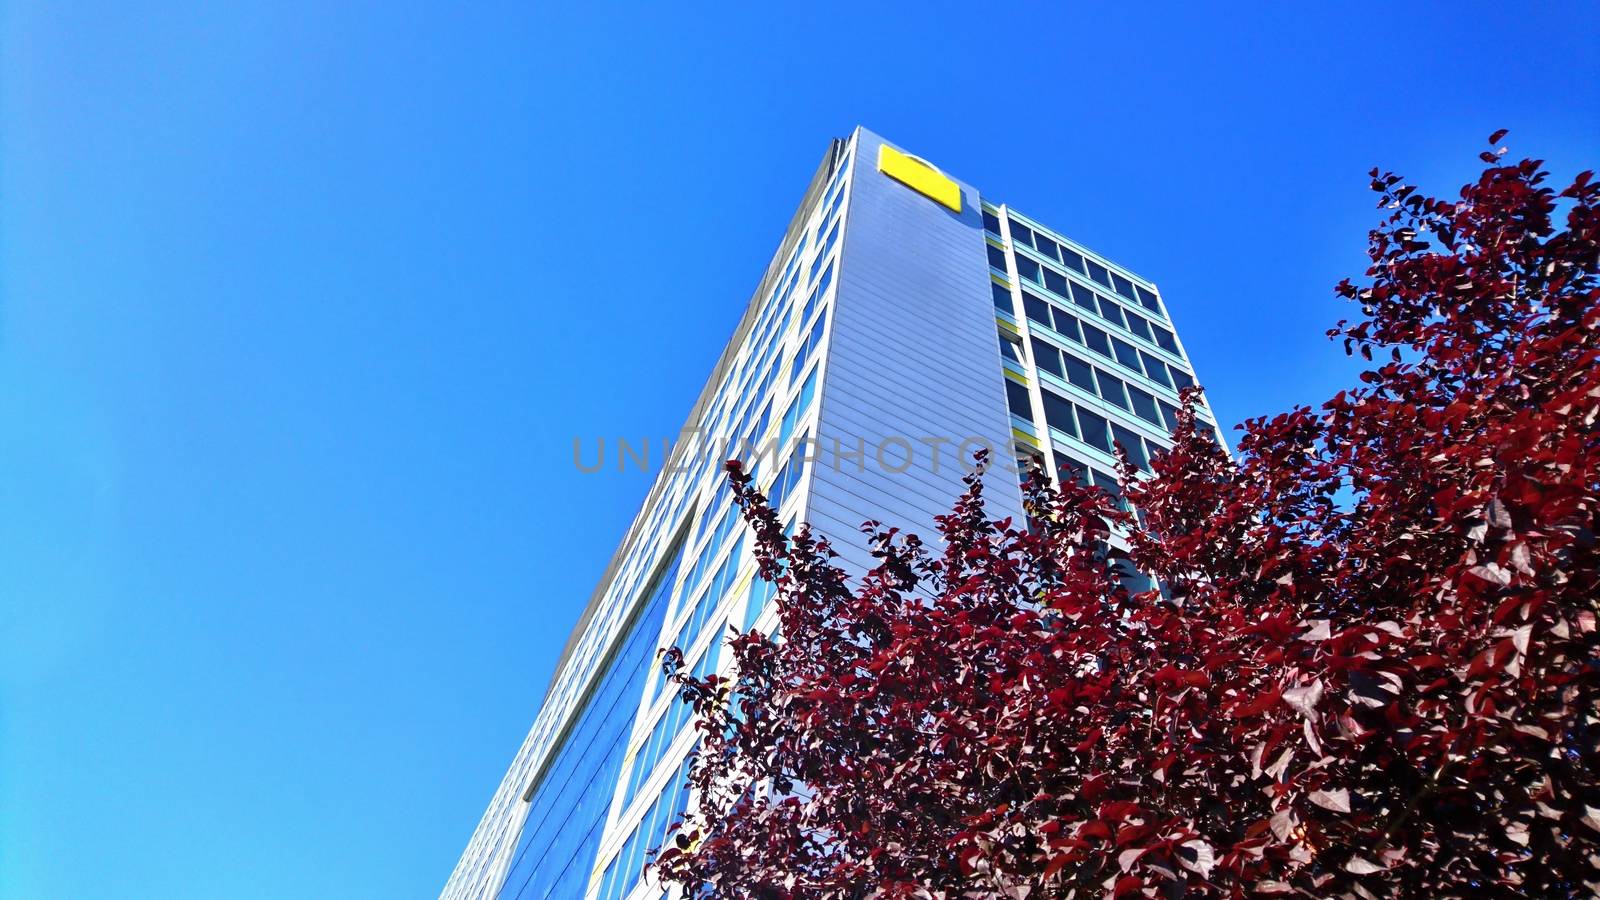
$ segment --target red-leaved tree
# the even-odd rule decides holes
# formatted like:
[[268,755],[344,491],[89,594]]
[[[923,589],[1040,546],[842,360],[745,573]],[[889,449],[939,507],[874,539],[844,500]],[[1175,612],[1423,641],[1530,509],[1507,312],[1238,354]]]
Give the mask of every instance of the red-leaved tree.
[[[959,897],[1589,897],[1600,894],[1600,553],[1595,545],[1600,486],[1600,189],[1587,172],[1557,192],[1536,160],[1509,165],[1485,152],[1486,170],[1453,201],[1424,197],[1395,175],[1372,173],[1387,218],[1371,234],[1366,283],[1339,285],[1364,318],[1331,331],[1351,353],[1388,359],[1322,406],[1246,422],[1235,460],[1193,428],[1192,406],[1150,478],[1121,473],[1138,521],[1091,488],[1033,479],[1025,492],[1030,524],[987,521],[977,478],[939,526],[942,548],[868,522],[878,566],[851,584],[808,528],[789,538],[736,463],[728,469],[756,543],[761,576],[777,582],[781,640],[757,633],[734,637],[734,678],[673,676],[700,717],[701,748],[690,778],[700,800],[654,867],[689,896],[772,898]],[[1112,541],[1164,588],[1130,595],[1106,563]]]

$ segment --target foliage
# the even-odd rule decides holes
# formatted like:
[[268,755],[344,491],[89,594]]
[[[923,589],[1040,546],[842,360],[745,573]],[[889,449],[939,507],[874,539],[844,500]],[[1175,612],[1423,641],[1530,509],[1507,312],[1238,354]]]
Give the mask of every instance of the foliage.
[[[1508,165],[1486,152],[1484,173],[1455,200],[1428,199],[1393,174],[1372,174],[1386,217],[1371,234],[1366,284],[1337,287],[1364,315],[1329,332],[1351,353],[1387,359],[1323,405],[1247,422],[1234,460],[1193,427],[1193,395],[1174,443],[1146,479],[1122,472],[1137,521],[1090,487],[1028,483],[1028,524],[986,521],[978,478],[939,525],[939,545],[867,522],[877,567],[852,585],[831,563],[828,545],[804,527],[790,539],[735,462],[728,472],[755,536],[761,576],[777,581],[782,640],[756,633],[734,637],[735,679],[674,677],[701,717],[701,749],[690,776],[700,802],[655,864],[659,875],[694,896],[777,898],[943,897],[1496,896],[1578,897],[1600,895],[1600,646],[1595,515],[1600,496],[1600,190],[1587,171],[1558,193],[1537,160]],[[1130,594],[1106,562],[1115,544],[1163,587]]]

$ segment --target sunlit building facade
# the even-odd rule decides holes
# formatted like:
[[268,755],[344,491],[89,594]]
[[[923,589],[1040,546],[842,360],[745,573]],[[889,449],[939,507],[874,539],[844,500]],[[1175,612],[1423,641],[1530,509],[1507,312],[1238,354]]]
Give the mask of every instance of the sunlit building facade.
[[729,664],[725,640],[731,629],[770,628],[773,586],[755,575],[748,532],[739,519],[719,464],[730,454],[745,458],[785,523],[805,521],[830,538],[846,570],[863,571],[872,561],[858,526],[870,518],[931,535],[934,516],[950,509],[976,449],[989,448],[996,463],[984,473],[986,499],[995,518],[1022,514],[1015,460],[1032,457],[1056,477],[1077,478],[1115,491],[1113,446],[1120,443],[1138,466],[1167,444],[1182,387],[1195,382],[1192,368],[1156,285],[861,129],[830,146],[725,350],[685,423],[684,430],[568,641],[534,721],[441,896],[517,900],[652,900],[663,892],[642,870],[693,797],[684,786],[686,760],[696,738],[687,707],[668,690],[656,661],[661,647],[679,646],[690,669],[704,675]]

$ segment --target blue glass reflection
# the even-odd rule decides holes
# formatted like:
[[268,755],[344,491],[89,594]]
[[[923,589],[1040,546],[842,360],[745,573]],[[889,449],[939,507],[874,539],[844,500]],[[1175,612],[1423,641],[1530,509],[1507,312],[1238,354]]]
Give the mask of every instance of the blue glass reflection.
[[581,900],[587,887],[616,785],[621,762],[648,668],[656,664],[657,644],[672,586],[676,579],[681,548],[673,548],[674,560],[652,588],[652,595],[607,666],[598,688],[592,693],[534,795],[513,862],[497,896],[502,900]]

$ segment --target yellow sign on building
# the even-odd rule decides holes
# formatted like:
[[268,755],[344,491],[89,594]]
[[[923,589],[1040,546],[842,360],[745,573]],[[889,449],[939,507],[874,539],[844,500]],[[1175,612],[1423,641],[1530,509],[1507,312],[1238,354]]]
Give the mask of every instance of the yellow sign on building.
[[886,144],[881,144],[878,161],[878,170],[957,213],[961,211],[961,191],[956,182],[944,175],[928,162],[894,149]]

